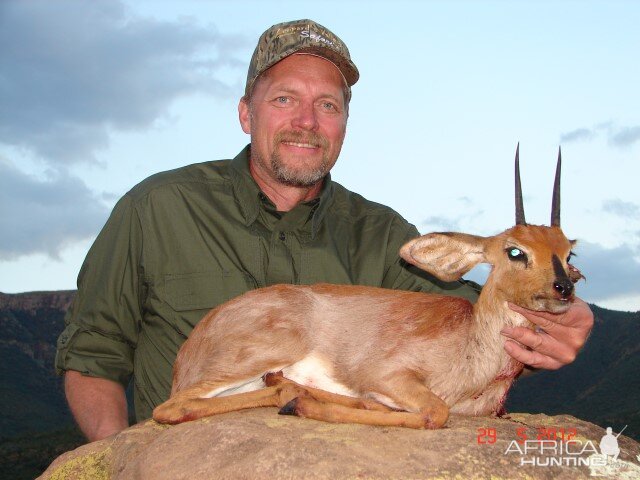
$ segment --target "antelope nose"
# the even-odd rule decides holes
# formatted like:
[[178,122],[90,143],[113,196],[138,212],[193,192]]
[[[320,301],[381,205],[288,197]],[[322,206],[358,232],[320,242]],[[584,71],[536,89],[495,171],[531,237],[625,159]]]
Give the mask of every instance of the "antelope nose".
[[574,287],[570,279],[558,279],[553,284],[554,289],[560,294],[561,298],[566,299],[572,295]]

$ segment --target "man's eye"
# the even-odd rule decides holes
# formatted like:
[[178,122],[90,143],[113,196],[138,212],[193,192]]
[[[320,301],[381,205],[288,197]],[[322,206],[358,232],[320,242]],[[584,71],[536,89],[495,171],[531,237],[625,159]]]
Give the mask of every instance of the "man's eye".
[[289,98],[285,96],[280,96],[276,98],[275,101],[280,104],[285,104],[289,102]]
[[336,106],[333,103],[329,102],[323,102],[322,105],[323,108],[327,110],[331,110],[333,111],[337,110]]

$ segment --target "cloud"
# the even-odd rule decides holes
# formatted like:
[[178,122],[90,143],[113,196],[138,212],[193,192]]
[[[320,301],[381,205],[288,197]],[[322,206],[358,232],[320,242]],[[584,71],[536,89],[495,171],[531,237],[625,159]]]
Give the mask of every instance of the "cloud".
[[613,134],[609,138],[609,143],[616,146],[625,147],[630,145],[640,140],[640,126],[636,126],[634,127],[624,127],[620,129]]
[[611,199],[603,201],[603,209],[604,211],[623,218],[625,219],[640,220],[640,206],[637,205],[631,202],[627,202],[617,199]]
[[561,135],[561,142],[565,143],[582,140],[588,140],[592,139],[595,135],[595,131],[585,128],[580,128],[575,130],[565,133]]
[[583,127],[567,132],[561,134],[560,139],[561,143],[567,143],[579,141],[589,141],[594,139],[603,134],[605,135],[608,143],[613,146],[622,148],[630,146],[636,142],[640,141],[640,126],[630,126],[617,127],[611,122],[605,122],[590,128]]
[[3,232],[0,236],[0,260],[8,260],[35,253],[45,253],[54,258],[58,258],[61,250],[71,243],[94,236],[106,220],[109,210],[97,197],[93,195],[81,180],[64,172],[64,170],[50,171],[50,178],[43,181],[23,173],[7,161],[0,159],[0,223]]
[[430,216],[423,220],[422,225],[429,227],[430,231],[460,231],[460,218],[457,218],[441,216],[435,215],[437,216]]
[[246,64],[234,57],[235,53],[249,46],[249,38],[220,35],[212,25],[204,28],[186,20],[171,22],[131,17],[119,0],[14,1],[0,4],[0,130],[0,143],[27,149],[56,165],[91,160],[93,152],[109,145],[109,131],[145,129],[166,112],[171,102],[181,96],[199,92],[225,97],[237,90],[219,79],[221,71],[238,73],[234,84],[240,83]]
[[623,296],[640,293],[638,279],[640,279],[640,262],[638,258],[638,249],[626,244],[613,248],[606,248],[602,245],[580,241],[575,250],[578,256],[571,262],[580,269],[587,279],[577,284],[576,288],[579,296],[589,302],[597,302]]
[[475,203],[469,196],[461,196],[456,199],[457,203],[461,206],[460,211],[465,212],[456,216],[450,215],[449,216],[437,215],[430,216],[422,220],[421,225],[425,228],[422,230],[431,232],[436,231],[447,231],[456,232],[469,231],[479,218],[484,214],[483,210],[478,208],[471,210]]

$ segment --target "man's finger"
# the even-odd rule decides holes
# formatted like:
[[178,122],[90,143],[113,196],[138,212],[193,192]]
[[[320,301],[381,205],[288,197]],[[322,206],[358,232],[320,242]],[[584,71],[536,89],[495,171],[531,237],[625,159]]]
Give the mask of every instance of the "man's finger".
[[506,352],[517,361],[534,368],[538,368],[550,370],[556,370],[563,366],[564,364],[548,356],[543,355],[538,352],[528,350],[519,345],[515,341],[509,340],[505,342],[504,348]]
[[541,355],[561,364],[568,364],[574,362],[576,355],[576,350],[569,345],[560,341],[544,332],[535,332],[523,327],[517,327],[515,328],[505,328],[500,332],[505,336],[516,341],[524,346]]
[[527,328],[521,327],[506,327],[501,330],[501,334],[518,342],[526,346],[543,354],[547,355],[549,352],[540,351],[540,348],[544,342],[542,336]]
[[542,328],[546,330],[551,330],[564,324],[562,322],[565,316],[561,315],[555,314],[549,312],[528,310],[517,305],[509,303],[509,307],[514,311],[523,315],[526,319]]

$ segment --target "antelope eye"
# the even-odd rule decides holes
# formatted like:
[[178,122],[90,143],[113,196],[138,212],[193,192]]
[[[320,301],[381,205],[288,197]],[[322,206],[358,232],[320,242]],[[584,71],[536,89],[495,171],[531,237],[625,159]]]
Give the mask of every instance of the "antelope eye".
[[526,263],[527,259],[527,257],[525,253],[520,249],[516,247],[511,247],[506,249],[507,254],[510,260],[522,261]]

